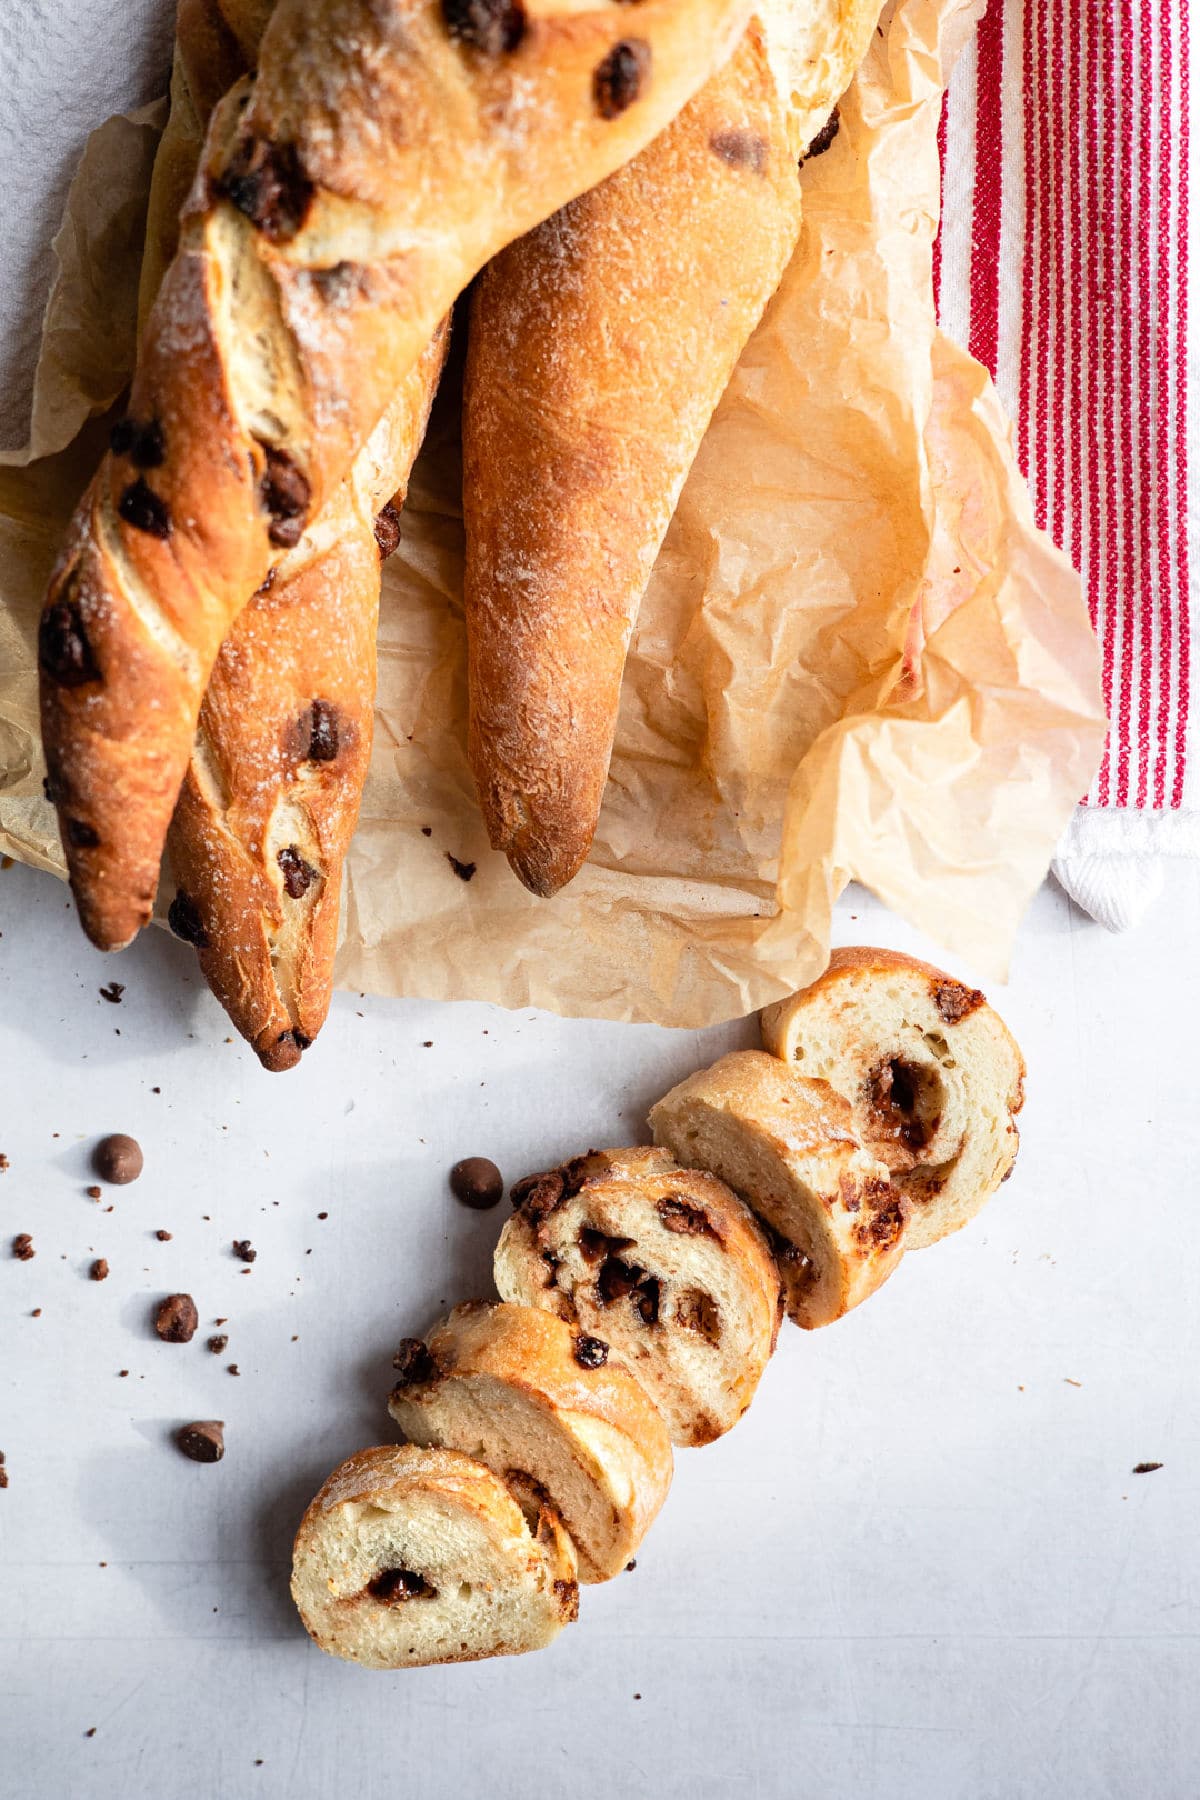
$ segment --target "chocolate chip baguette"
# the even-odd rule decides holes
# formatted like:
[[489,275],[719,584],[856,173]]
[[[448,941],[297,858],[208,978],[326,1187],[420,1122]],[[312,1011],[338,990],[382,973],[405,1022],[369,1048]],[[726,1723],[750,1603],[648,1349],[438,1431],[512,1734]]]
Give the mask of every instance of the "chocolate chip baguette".
[[[381,557],[397,542],[396,518],[443,361],[447,331],[439,326],[342,484],[264,589],[252,597],[230,630],[210,677],[167,845],[177,886],[169,916],[178,933],[196,946],[203,972],[235,1024],[270,1070],[292,1067],[321,1028],[331,997],[343,862],[357,817],[371,749]],[[144,323],[177,239],[179,211],[195,173],[208,117],[224,91],[255,62],[270,8],[260,0],[183,0],[178,10],[171,108],[152,183],[140,303]]]
[[865,51],[880,0],[765,0],[733,58],[637,159],[502,253],[484,271],[472,299],[464,411],[465,596],[470,678],[469,752],[489,835],[533,893],[551,895],[574,876],[591,847],[610,761],[627,643],[655,558],[712,412],[795,247],[802,217],[797,161],[822,127]]
[[244,603],[327,503],[459,291],[491,255],[643,148],[729,54],[749,12],[749,0],[645,0],[637,7],[566,0],[280,0],[263,37],[257,81],[241,83],[217,109],[181,226],[180,244],[147,324],[126,423],[77,510],[39,631],[43,738],[75,895],[86,931],[101,948],[124,945],[150,915],[166,830],[192,746],[202,695],[220,645]]

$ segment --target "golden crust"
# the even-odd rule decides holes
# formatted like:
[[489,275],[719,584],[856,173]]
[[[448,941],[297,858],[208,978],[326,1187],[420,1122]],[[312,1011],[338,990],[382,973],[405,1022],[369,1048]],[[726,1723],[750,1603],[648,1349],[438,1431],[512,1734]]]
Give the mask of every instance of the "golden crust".
[[[747,0],[646,0],[637,10],[536,7],[523,41],[495,59],[450,37],[436,0],[282,0],[264,33],[258,78],[218,106],[173,260],[147,323],[129,408],[138,431],[153,424],[158,442],[154,457],[139,456],[140,437],[102,464],[52,582],[40,640],[44,743],[84,929],[101,948],[124,945],[149,918],[162,844],[189,755],[204,688],[229,625],[294,539],[293,526],[321,511],[458,293],[491,254],[639,151],[727,56],[748,12]],[[636,32],[641,79],[621,111],[603,105],[599,66]]]

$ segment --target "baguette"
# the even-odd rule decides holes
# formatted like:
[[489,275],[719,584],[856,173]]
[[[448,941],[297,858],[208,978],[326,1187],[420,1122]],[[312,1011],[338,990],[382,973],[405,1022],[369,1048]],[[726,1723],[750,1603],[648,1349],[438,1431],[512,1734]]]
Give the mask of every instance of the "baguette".
[[408,1439],[418,1444],[465,1451],[504,1478],[516,1471],[542,1489],[575,1545],[581,1582],[604,1582],[623,1571],[665,1500],[672,1477],[672,1452],[666,1429],[651,1400],[603,1340],[574,1331],[559,1319],[532,1307],[476,1302],[463,1303],[424,1342],[408,1339],[396,1361],[401,1374],[388,1402],[391,1416]]
[[786,1064],[762,1052],[734,1052],[679,1084],[651,1109],[650,1121],[656,1142],[665,1145],[678,1160],[709,1169],[742,1196],[781,1238],[779,1261],[790,1318],[807,1330],[832,1323],[876,1291],[902,1260],[910,1202],[892,1186],[886,1165],[863,1149],[855,1136],[849,1104],[826,1083],[799,1078]]
[[[177,885],[168,916],[178,934],[193,944],[210,987],[268,1070],[291,1068],[322,1027],[331,997],[344,859],[356,821],[371,750],[381,554],[396,543],[396,520],[445,355],[446,331],[442,326],[402,384],[355,465],[313,526],[242,611],[221,648],[204,699],[190,761],[172,819],[167,848]],[[140,301],[144,322],[177,238],[179,209],[194,175],[209,115],[225,89],[254,63],[270,9],[262,0],[180,0],[170,110],[153,175]]]
[[553,1311],[575,1328],[611,1343],[655,1402],[675,1444],[693,1446],[710,1443],[733,1426],[749,1406],[776,1342],[782,1311],[780,1279],[768,1244],[748,1208],[719,1179],[699,1169],[679,1167],[665,1151],[650,1148],[595,1152],[515,1185],[515,1211],[503,1229],[494,1257],[494,1279],[503,1298]]
[[263,36],[257,81],[240,83],[218,107],[181,224],[180,244],[148,319],[126,419],[75,515],[39,627],[43,743],[83,927],[102,949],[126,944],[150,916],[166,831],[192,747],[201,699],[221,643],[242,607],[333,494],[458,293],[491,255],[643,148],[730,53],[748,14],[748,0],[645,0],[637,9],[567,0],[429,0],[280,0]]
[[591,848],[611,757],[626,650],[640,602],[683,484],[715,407],[795,248],[802,220],[798,160],[823,125],[866,48],[880,0],[836,0],[834,6],[766,0],[731,60],[637,159],[492,260],[473,292],[464,398],[465,605],[469,662],[469,755],[490,839],[531,892],[549,897],[575,875]]
[[457,1452],[404,1446],[369,1448],[350,1458],[330,1475],[304,1514],[295,1539],[291,1592],[307,1631],[322,1651],[369,1668],[393,1669],[517,1654],[548,1645],[578,1614],[575,1556],[568,1537],[551,1509],[527,1494],[524,1509],[509,1488],[488,1469]]
[[982,994],[928,964],[892,951],[858,947],[834,950],[826,972],[808,988],[764,1010],[760,1023],[765,1047],[799,1073],[829,1082],[849,1103],[859,1139],[890,1168],[893,1182],[911,1203],[905,1248],[925,1247],[968,1223],[1012,1172],[1020,1142],[1016,1120],[1023,1103],[1025,1066],[1018,1044]]

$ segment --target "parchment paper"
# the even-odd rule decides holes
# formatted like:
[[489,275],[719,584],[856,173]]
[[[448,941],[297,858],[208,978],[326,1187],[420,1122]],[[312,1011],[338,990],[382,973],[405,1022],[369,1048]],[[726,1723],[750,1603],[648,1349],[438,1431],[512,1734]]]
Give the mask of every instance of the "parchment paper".
[[[961,0],[902,0],[887,9],[831,150],[805,167],[805,232],[792,266],[714,419],[658,561],[631,649],[613,770],[592,857],[575,883],[550,902],[529,896],[486,842],[466,761],[457,398],[452,370],[412,484],[401,550],[389,565],[382,619],[377,740],[360,826],[348,863],[339,982],[374,991],[548,1006],[559,1011],[695,1027],[749,1010],[814,977],[826,959],[832,901],[852,876],[983,972],[1002,977],[1015,928],[1103,748],[1098,656],[1075,574],[1036,528],[987,374],[936,331],[929,274],[939,192],[936,138],[941,87],[980,7]],[[0,469],[0,847],[29,862],[62,872],[37,744],[33,629],[56,543],[103,440],[96,424],[62,451],[81,418],[111,405],[129,372],[134,284],[154,123],[139,117],[95,133],[70,199],[39,373],[34,445],[42,460],[26,470]],[[446,852],[477,867],[469,883],[455,875]]]

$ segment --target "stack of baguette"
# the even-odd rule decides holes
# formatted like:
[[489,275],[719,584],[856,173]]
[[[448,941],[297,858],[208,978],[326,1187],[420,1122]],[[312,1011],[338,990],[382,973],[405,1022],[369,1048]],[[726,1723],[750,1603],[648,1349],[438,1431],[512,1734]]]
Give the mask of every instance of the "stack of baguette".
[[138,371],[109,453],[77,509],[40,624],[39,657],[46,770],[83,927],[102,949],[123,946],[151,916],[168,834],[174,929],[196,947],[206,979],[268,1069],[293,1067],[320,1029],[329,1005],[342,873],[370,756],[381,560],[398,543],[402,500],[444,360],[450,308],[472,279],[463,415],[470,758],[491,840],[532,892],[551,896],[587,857],[607,775],[626,648],[654,559],[709,418],[794,249],[800,225],[799,162],[829,138],[832,111],[864,52],[880,6],[873,0],[541,0],[180,0],[171,116],[154,177]]
[[307,1510],[296,1537],[292,1592],[307,1629],[322,1650],[369,1667],[398,1668],[521,1652],[548,1644],[578,1613],[578,1584],[609,1580],[627,1565],[664,1501],[672,1478],[672,1446],[703,1446],[729,1430],[747,1409],[775,1347],[783,1312],[806,1329],[829,1324],[873,1293],[907,1253],[962,1227],[1012,1172],[1025,1068],[1016,1042],[980,992],[927,965],[886,950],[838,950],[821,980],[762,1015],[764,1050],[734,1053],[683,1081],[650,1110],[655,1147],[591,1152],[518,1183],[493,1261],[500,1302],[468,1301],[427,1337],[402,1343],[389,1408],[407,1443],[363,1451],[333,1472]]

